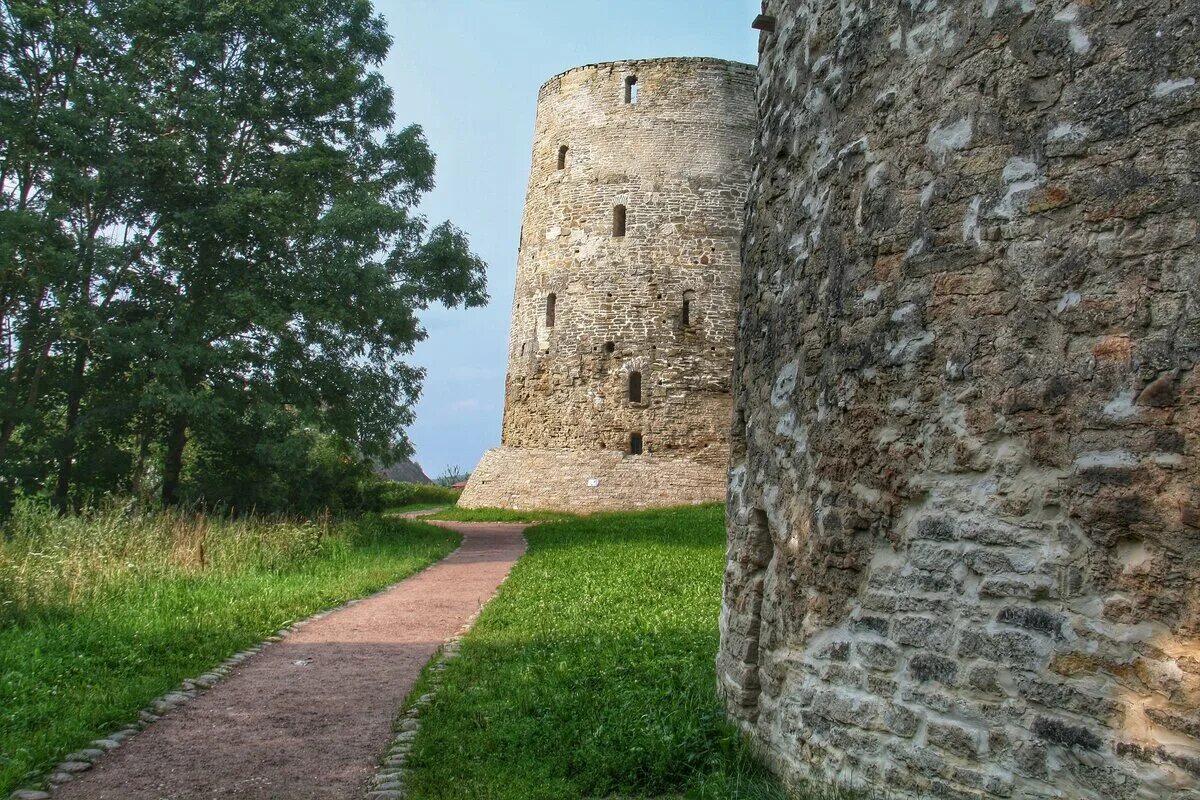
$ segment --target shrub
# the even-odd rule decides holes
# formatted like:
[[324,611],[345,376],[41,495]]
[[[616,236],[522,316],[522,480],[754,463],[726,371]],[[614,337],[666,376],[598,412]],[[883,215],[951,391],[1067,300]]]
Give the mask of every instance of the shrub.
[[391,481],[382,481],[379,510],[415,505],[452,504],[456,502],[460,494],[459,490],[435,484],[416,484]]

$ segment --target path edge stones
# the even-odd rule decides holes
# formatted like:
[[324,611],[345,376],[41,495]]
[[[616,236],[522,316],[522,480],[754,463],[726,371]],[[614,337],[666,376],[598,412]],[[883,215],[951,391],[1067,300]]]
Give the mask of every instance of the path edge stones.
[[422,713],[428,708],[441,684],[442,675],[449,661],[458,655],[462,638],[478,616],[478,612],[461,631],[442,645],[427,665],[422,676],[427,679],[426,691],[414,700],[408,701],[403,706],[394,726],[396,732],[387,750],[381,758],[375,773],[368,782],[366,793],[367,800],[402,800],[408,796],[407,773],[407,764],[412,747],[420,728]]
[[[462,547],[461,539],[457,548],[418,571],[374,592],[319,611],[312,615],[283,627],[256,644],[234,654],[200,675],[182,680],[177,686],[151,701],[138,712],[136,721],[89,742],[88,746],[64,755],[60,762],[9,795],[9,800],[50,800],[56,788],[91,768],[96,761],[173,710],[204,694],[226,677],[238,666],[271,645],[282,641],[306,625],[324,618],[329,615],[393,590],[406,581],[456,554]],[[404,514],[399,517],[411,522],[436,510]],[[478,610],[468,623],[468,628],[479,614]]]
[[[429,707],[442,683],[443,675],[450,662],[460,654],[462,641],[472,628],[485,609],[499,594],[511,576],[511,569],[494,591],[467,620],[457,633],[440,646],[423,670],[418,682],[423,678],[427,679],[426,689],[419,697],[407,700],[401,708],[394,725],[395,734],[390,745],[381,758],[375,773],[368,781],[365,800],[404,800],[408,797],[407,766],[412,747],[421,727],[421,716]],[[533,522],[525,525],[520,532],[528,547],[527,530],[540,523]],[[456,524],[431,520],[432,524],[449,527]]]

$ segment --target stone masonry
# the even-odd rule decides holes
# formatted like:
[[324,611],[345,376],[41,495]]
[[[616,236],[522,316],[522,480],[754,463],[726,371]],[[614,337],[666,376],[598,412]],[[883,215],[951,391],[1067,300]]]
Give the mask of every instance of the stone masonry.
[[742,220],[750,174],[749,158],[755,123],[753,66],[700,57],[593,64],[564,72],[541,86],[512,312],[502,445],[483,456],[458,504],[467,507],[553,508],[586,511],[720,500],[725,496],[731,410],[730,375],[732,366]]
[[767,0],[757,95],[761,120],[744,242],[729,513],[730,547],[717,679],[728,709],[780,773],[841,778],[903,798],[1200,798],[1200,228],[1200,3],[1195,0],[895,0]]

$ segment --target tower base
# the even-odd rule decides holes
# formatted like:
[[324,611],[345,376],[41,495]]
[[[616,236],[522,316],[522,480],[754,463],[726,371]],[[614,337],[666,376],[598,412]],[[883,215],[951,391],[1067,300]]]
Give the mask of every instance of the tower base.
[[609,452],[500,447],[487,451],[472,474],[458,502],[460,508],[504,508],[520,510],[559,510],[583,513],[717,502],[725,501],[727,475],[726,468],[684,457],[661,457],[651,454],[632,456],[623,453]]

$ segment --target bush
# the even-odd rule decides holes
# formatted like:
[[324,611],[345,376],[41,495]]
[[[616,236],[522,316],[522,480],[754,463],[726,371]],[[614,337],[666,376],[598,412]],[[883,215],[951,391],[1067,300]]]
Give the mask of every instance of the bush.
[[344,440],[303,427],[288,428],[287,419],[272,432],[242,430],[240,436],[228,434],[221,438],[214,436],[193,442],[191,465],[185,475],[182,491],[189,502],[208,507],[221,507],[237,511],[284,512],[296,514],[314,514],[326,510],[337,514],[379,510],[383,480],[375,474],[369,461],[360,455]]
[[461,491],[434,484],[416,484],[391,481],[381,481],[379,510],[392,509],[413,505],[455,504]]
[[196,444],[193,464],[186,476],[184,491],[190,502],[207,507],[223,507],[237,511],[282,512],[311,515],[326,511],[338,514],[381,511],[404,506],[454,504],[459,491],[433,484],[413,484],[388,480],[378,475],[372,461],[360,455],[352,445],[336,437],[299,427],[284,435],[277,432],[273,444],[255,440],[255,432],[247,430],[239,437],[227,437],[218,448],[210,444]]

